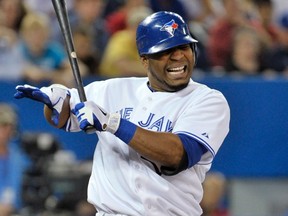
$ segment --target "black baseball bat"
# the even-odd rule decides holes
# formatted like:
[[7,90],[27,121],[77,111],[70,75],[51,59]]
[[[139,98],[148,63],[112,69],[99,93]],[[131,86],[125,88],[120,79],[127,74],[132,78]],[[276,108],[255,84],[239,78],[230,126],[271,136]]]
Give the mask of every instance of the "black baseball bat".
[[[76,53],[74,46],[73,38],[69,21],[65,0],[52,0],[53,6],[62,32],[64,39],[68,56],[72,70],[79,96],[81,102],[85,102],[87,100],[86,97],[80,72]],[[86,128],[85,132],[88,133],[94,133],[96,129],[91,126],[91,127]]]
[[78,91],[79,97],[81,102],[87,101],[86,97],[81,76],[77,59],[76,51],[75,51],[73,39],[67,11],[66,4],[65,0],[52,0],[53,5],[61,30],[65,43],[68,56],[72,70],[75,82],[76,82],[76,87]]

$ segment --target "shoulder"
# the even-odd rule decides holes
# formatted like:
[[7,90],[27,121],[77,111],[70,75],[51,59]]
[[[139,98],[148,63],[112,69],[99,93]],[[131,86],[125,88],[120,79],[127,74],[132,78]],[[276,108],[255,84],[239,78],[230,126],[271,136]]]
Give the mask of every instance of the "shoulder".
[[225,97],[222,92],[216,89],[210,87],[204,84],[196,82],[191,80],[191,81],[187,87],[186,91],[189,92],[189,97],[195,101],[208,103],[217,101],[225,104],[228,105],[228,103]]
[[191,94],[196,94],[203,93],[203,94],[212,92],[215,90],[206,85],[195,81],[191,79],[188,85],[185,89],[181,90],[184,92],[182,93]]

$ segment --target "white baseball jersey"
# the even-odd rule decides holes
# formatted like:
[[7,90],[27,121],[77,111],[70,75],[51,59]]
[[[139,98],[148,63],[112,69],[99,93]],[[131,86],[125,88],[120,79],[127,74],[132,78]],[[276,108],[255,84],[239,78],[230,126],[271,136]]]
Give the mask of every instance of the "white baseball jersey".
[[[169,216],[196,216],[201,215],[202,211],[199,204],[203,194],[202,183],[216,153],[221,145],[229,130],[230,112],[228,104],[222,93],[195,82],[191,79],[188,86],[183,90],[176,92],[152,92],[147,85],[148,78],[116,78],[102,81],[94,82],[85,87],[87,99],[95,102],[108,112],[119,112],[123,118],[128,120],[139,126],[148,130],[177,133],[183,133],[192,137],[205,146],[208,150],[196,165],[173,176],[158,175],[155,171],[154,166],[126,144],[109,132],[97,132],[99,140],[95,149],[92,172],[88,187],[88,201],[95,205],[99,212],[135,216]],[[77,91],[72,88],[70,105],[73,109],[79,101]],[[75,116],[71,116],[69,124],[70,131],[79,131],[78,123]]]

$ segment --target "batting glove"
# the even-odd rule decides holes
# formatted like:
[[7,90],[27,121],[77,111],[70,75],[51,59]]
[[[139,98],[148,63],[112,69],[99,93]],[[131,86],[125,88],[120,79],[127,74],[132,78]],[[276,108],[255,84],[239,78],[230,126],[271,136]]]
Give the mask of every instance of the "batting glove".
[[53,84],[48,87],[43,87],[39,89],[39,88],[25,84],[26,85],[20,85],[16,86],[16,88],[17,92],[14,94],[14,98],[18,99],[25,98],[29,98],[36,101],[41,102],[47,105],[52,111],[52,120],[55,125],[58,125],[59,121],[59,116],[62,110],[63,103],[67,95],[71,96],[70,95],[69,89],[64,86],[59,84]]
[[87,101],[76,104],[75,108],[72,111],[77,117],[79,124],[80,129],[85,131],[89,128],[93,127],[98,131],[107,131],[113,134],[119,138],[124,142],[128,144],[133,137],[136,130],[137,126],[130,122],[124,119],[122,119],[119,113],[108,113],[102,108],[93,102],[91,101]]
[[94,127],[97,131],[108,131],[114,134],[117,130],[119,126],[121,117],[120,118],[120,114],[116,113],[112,113],[110,114],[108,113],[102,108],[91,101],[88,101],[84,102],[78,103],[72,111],[77,117],[79,124],[79,126],[81,130],[85,130],[90,127]]

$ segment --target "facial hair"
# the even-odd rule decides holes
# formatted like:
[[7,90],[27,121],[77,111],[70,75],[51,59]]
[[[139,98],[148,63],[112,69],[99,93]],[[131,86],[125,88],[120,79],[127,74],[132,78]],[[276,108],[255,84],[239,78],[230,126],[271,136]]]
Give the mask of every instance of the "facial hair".
[[172,92],[176,92],[181,90],[187,87],[187,86],[189,82],[189,80],[187,83],[176,85],[171,85],[164,80],[159,78],[157,75],[157,72],[154,71],[150,69],[149,71],[150,75],[151,76],[159,82],[157,83],[160,83],[162,87],[161,88],[162,91]]

